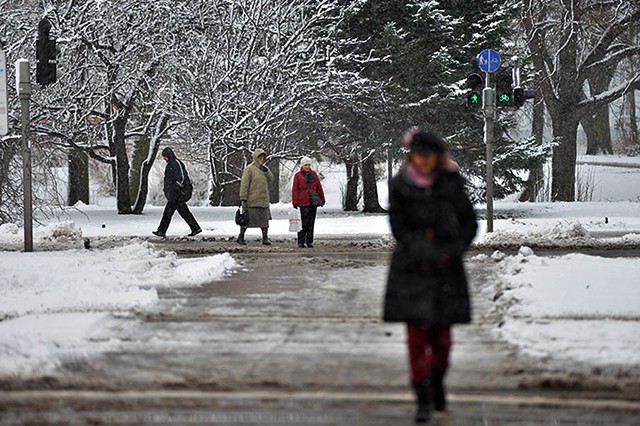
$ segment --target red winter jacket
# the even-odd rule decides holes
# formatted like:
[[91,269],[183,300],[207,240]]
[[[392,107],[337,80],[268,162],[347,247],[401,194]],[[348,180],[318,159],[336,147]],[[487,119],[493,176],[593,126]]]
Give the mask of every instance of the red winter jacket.
[[312,174],[314,178],[314,181],[308,184],[308,189],[302,171],[297,172],[294,177],[292,189],[292,204],[304,207],[310,207],[311,205],[309,191],[310,190],[319,194],[323,205],[326,201],[322,186],[319,178],[316,172],[311,169],[308,173]]

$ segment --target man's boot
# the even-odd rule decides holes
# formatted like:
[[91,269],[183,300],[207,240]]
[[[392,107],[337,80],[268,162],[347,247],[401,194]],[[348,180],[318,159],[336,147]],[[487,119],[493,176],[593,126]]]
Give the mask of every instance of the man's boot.
[[415,423],[424,423],[428,422],[431,418],[431,410],[429,398],[430,383],[430,379],[431,378],[427,377],[418,384],[414,384],[414,390],[416,394],[417,404],[417,410],[415,418]]
[[444,378],[447,371],[433,371],[431,378],[431,388],[435,411],[446,411],[446,398],[444,386]]

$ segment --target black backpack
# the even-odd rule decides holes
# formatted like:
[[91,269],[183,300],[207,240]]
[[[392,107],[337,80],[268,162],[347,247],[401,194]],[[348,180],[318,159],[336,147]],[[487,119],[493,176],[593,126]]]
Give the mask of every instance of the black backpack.
[[180,166],[182,177],[182,181],[176,181],[176,185],[179,202],[186,202],[190,200],[192,196],[193,187],[184,165],[181,161],[177,160]]

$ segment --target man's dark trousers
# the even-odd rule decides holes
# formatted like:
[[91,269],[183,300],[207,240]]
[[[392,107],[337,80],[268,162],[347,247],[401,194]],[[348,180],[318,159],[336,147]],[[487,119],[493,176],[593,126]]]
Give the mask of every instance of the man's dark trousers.
[[176,210],[189,226],[192,232],[200,229],[198,222],[190,211],[186,203],[185,202],[177,203],[169,201],[166,205],[163,214],[158,230],[160,233],[165,234],[168,228],[171,221],[172,217]]

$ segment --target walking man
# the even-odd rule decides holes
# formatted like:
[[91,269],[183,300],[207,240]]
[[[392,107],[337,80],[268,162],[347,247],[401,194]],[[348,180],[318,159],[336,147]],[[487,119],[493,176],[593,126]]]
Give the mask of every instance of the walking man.
[[193,188],[185,167],[183,163],[178,159],[171,148],[167,147],[162,152],[162,157],[167,163],[164,176],[164,191],[167,201],[160,224],[157,230],[152,232],[153,234],[164,238],[165,236],[173,215],[176,210],[189,226],[191,231],[187,236],[194,236],[202,232],[201,228],[186,204],[191,197]]

